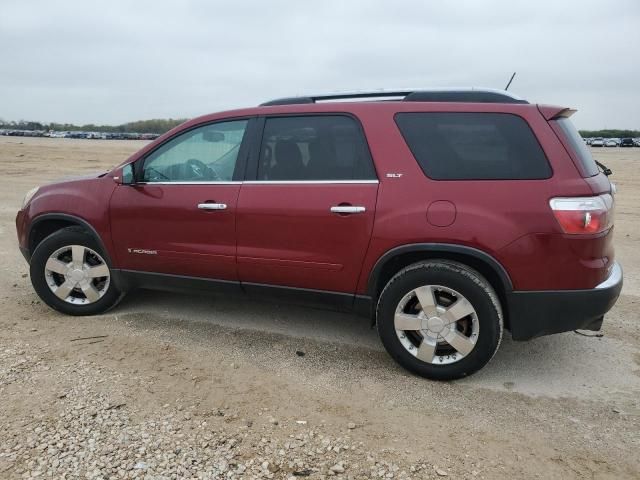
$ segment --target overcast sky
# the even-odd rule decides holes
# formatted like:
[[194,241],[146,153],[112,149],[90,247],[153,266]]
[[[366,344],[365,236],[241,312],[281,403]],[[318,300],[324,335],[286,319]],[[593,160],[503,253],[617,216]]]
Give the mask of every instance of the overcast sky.
[[510,90],[533,102],[571,106],[580,110],[573,118],[579,128],[640,128],[640,0],[577,1],[374,1],[370,0],[274,1],[68,1],[4,0],[0,9],[0,118],[7,120],[29,120],[85,123],[116,124],[139,119],[194,116],[224,109],[251,106],[275,97],[318,92],[404,87],[473,86],[503,88],[513,70],[518,72]]

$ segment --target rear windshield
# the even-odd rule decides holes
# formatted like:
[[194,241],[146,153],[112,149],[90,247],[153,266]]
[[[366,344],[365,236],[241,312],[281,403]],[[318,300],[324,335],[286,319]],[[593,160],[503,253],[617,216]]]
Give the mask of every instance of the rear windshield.
[[[597,175],[599,171],[596,163],[589,149],[582,138],[579,133],[568,118],[562,117],[553,121],[559,126],[565,137],[565,145],[570,148],[581,167],[583,177],[591,177]],[[602,140],[600,137],[598,140]]]
[[542,179],[549,178],[552,172],[546,157],[536,138],[525,120],[516,115],[499,113],[425,112],[397,113],[396,122],[406,142],[423,171],[428,177],[438,180],[473,180]]

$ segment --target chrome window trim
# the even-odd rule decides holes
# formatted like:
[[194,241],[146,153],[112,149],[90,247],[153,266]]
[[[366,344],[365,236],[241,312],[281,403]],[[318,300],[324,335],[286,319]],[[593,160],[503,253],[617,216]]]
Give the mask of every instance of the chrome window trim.
[[281,184],[285,185],[296,184],[378,184],[380,180],[251,180],[249,181],[244,181],[243,183],[251,185],[270,184],[270,185]]
[[279,184],[287,185],[304,184],[379,184],[379,180],[285,180],[280,181],[276,180],[271,181],[267,180],[252,180],[248,181],[186,181],[164,182],[138,182],[134,185],[236,185],[247,184],[251,185],[268,184],[272,185]]
[[239,185],[243,183],[242,181],[177,181],[173,182],[137,182],[133,185]]

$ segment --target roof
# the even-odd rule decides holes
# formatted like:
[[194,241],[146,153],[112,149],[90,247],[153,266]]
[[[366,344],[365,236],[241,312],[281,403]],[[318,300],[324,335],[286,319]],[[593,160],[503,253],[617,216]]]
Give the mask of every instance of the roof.
[[293,105],[298,104],[306,104],[344,100],[395,100],[421,102],[454,102],[477,103],[512,103],[527,104],[527,101],[504,90],[471,87],[470,88],[414,89],[361,91],[308,95],[275,99],[263,103],[259,106]]

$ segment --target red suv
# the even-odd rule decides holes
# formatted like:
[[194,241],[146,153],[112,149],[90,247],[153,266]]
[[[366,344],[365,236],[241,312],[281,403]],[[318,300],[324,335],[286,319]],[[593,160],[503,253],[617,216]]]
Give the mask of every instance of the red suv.
[[622,268],[613,260],[613,189],[570,122],[570,108],[534,105],[501,90],[460,90],[383,92],[286,98],[251,108],[208,115],[184,123],[143,148],[114,170],[100,175],[43,186],[28,193],[16,219],[20,248],[30,264],[31,279],[37,294],[52,308],[71,315],[95,315],[115,305],[125,292],[137,287],[230,292],[358,312],[371,317],[389,354],[408,370],[432,379],[451,379],[469,375],[488,363],[498,348],[505,327],[516,341],[574,329],[600,329],[604,314],[614,305],[622,286]]

